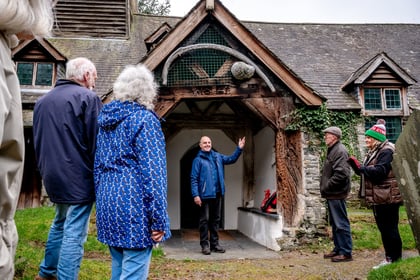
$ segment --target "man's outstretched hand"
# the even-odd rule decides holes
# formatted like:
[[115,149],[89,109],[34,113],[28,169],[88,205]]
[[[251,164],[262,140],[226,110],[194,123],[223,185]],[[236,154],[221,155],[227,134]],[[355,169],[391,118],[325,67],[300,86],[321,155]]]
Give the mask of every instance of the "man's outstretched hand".
[[243,137],[239,139],[238,146],[240,149],[244,149],[243,148],[245,144],[245,137]]

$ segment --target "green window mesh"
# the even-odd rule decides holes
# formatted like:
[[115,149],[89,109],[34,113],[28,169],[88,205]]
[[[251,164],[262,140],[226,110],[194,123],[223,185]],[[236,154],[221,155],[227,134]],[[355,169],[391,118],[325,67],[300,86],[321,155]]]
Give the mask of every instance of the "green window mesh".
[[[170,66],[168,73],[168,86],[178,86],[187,85],[191,86],[208,85],[221,85],[228,84],[231,79],[230,67],[234,61],[230,55],[224,52],[212,49],[197,49],[185,53]],[[209,27],[197,38],[193,44],[203,44],[208,43],[229,46],[225,39],[214,28]]]

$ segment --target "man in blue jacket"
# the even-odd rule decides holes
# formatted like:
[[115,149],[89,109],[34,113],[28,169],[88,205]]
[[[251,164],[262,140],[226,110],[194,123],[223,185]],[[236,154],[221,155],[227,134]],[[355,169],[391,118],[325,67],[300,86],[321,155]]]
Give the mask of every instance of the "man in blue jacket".
[[56,204],[56,214],[51,226],[45,249],[45,256],[40,266],[40,270],[36,280],[53,279],[77,279],[83,254],[83,246],[87,237],[90,214],[95,198],[93,175],[93,170],[97,130],[98,132],[97,117],[102,104],[99,98],[92,90],[95,86],[97,74],[94,64],[86,58],[76,58],[69,61],[66,66],[66,79],[59,79],[54,88],[37,102],[34,109],[33,126],[35,151],[40,172],[47,192],[51,201]]
[[199,145],[201,149],[193,161],[191,175],[191,189],[195,204],[200,207],[199,229],[200,233],[200,243],[203,255],[210,255],[211,251],[220,253],[224,253],[225,249],[219,245],[218,229],[221,218],[221,213],[222,199],[225,192],[224,179],[224,165],[235,163],[241,154],[245,143],[245,137],[239,139],[238,146],[231,156],[224,155],[212,150],[212,144],[211,139],[207,136],[202,136]]

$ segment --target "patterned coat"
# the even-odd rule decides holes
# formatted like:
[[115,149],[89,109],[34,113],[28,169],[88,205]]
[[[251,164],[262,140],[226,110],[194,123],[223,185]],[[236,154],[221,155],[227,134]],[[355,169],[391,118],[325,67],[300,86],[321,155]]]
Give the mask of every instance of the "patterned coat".
[[163,241],[170,237],[169,220],[167,209],[167,179],[165,141],[158,117],[152,112],[135,102],[127,102],[114,101],[104,106],[98,118],[99,126],[94,172],[96,199],[96,220],[98,232],[98,240],[108,245],[123,248],[134,248],[139,249],[152,246],[151,231],[156,230],[166,231]]

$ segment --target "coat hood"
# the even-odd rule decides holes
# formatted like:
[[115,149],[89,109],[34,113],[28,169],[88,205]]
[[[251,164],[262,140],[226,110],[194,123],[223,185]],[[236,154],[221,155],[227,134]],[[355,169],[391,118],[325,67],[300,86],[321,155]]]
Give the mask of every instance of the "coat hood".
[[126,101],[124,102],[114,100],[114,101],[104,105],[98,118],[98,123],[100,127],[105,130],[113,130],[122,122],[127,118],[135,114],[141,110],[146,110],[145,107],[135,102]]

